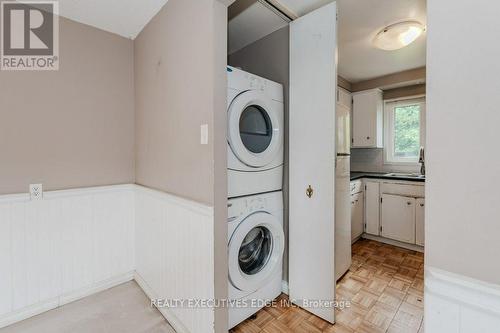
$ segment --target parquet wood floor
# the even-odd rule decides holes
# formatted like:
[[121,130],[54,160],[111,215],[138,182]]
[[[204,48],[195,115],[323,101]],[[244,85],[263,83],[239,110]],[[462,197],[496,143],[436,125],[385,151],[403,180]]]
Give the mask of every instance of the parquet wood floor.
[[[423,254],[374,241],[361,239],[352,246],[352,264],[350,269],[337,285],[337,300],[351,301],[351,306],[340,310],[336,310],[336,324],[332,325],[300,308],[287,306],[287,302],[278,302],[279,306],[275,307],[265,308],[259,311],[254,319],[248,319],[230,331],[232,333],[380,333],[423,333],[423,295],[424,259]],[[277,300],[286,300],[287,296],[283,294]]]

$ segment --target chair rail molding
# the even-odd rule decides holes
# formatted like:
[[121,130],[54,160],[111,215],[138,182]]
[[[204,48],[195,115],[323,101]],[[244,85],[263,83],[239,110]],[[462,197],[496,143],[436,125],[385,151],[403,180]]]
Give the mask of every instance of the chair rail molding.
[[425,325],[425,332],[454,333],[481,332],[491,332],[492,327],[500,327],[500,286],[442,270],[432,267],[426,267],[425,276],[425,313],[424,317]]

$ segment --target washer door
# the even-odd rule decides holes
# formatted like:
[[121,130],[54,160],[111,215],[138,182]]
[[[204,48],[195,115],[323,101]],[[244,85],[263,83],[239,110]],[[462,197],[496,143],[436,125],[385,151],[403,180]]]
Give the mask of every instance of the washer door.
[[229,278],[232,284],[240,290],[245,291],[252,292],[257,290],[266,284],[273,275],[281,266],[284,247],[284,234],[282,226],[275,217],[268,213],[262,212],[258,212],[249,216],[240,223],[234,232],[229,242]]
[[229,144],[233,152],[241,162],[251,167],[263,167],[272,162],[275,158],[282,143],[282,138],[280,125],[276,114],[272,108],[272,100],[261,91],[251,90],[242,93],[235,98],[229,107],[228,112],[228,138]]

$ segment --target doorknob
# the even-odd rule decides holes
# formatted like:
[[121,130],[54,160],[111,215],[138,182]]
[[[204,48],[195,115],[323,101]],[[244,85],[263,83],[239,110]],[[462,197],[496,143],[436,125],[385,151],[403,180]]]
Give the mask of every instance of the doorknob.
[[312,196],[314,191],[312,187],[311,186],[310,184],[306,190],[306,194],[310,199]]

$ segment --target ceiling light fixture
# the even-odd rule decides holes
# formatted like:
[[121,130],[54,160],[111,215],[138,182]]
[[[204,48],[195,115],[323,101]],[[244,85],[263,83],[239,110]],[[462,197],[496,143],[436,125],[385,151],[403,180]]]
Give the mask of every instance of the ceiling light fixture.
[[395,50],[400,49],[412,43],[425,31],[425,27],[420,23],[416,21],[405,21],[393,24],[386,27],[379,32],[377,34],[373,40],[373,44],[378,48],[384,50]]

